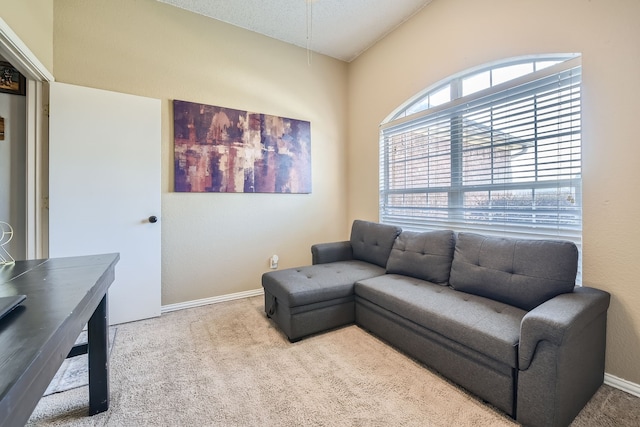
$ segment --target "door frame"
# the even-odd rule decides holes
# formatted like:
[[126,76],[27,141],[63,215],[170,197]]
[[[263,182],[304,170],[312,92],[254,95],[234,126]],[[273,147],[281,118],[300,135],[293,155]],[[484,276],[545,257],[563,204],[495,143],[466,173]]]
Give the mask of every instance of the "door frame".
[[54,77],[4,20],[0,17],[0,54],[27,78],[26,105],[26,162],[25,166],[26,188],[26,259],[44,258],[48,256],[48,124],[47,116],[48,92],[48,83],[54,81]]

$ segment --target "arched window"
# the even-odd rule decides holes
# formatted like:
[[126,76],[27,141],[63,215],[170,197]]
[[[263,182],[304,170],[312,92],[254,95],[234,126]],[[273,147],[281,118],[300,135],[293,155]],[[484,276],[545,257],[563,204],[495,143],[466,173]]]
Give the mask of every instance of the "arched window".
[[415,230],[449,229],[505,236],[566,239],[576,242],[580,248],[582,229],[581,176],[581,60],[579,55],[552,55],[511,59],[458,74],[429,88],[398,108],[380,127],[380,221]]

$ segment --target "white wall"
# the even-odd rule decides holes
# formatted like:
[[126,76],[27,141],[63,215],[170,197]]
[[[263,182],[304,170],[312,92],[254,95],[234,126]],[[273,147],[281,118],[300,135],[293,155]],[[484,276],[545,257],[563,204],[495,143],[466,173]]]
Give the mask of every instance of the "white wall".
[[0,141],[0,221],[9,223],[14,230],[13,239],[4,247],[15,260],[25,259],[26,253],[25,241],[26,213],[26,179],[25,175],[26,155],[26,111],[25,106],[26,98],[22,96],[0,93],[0,117],[4,117],[5,127],[5,139]]

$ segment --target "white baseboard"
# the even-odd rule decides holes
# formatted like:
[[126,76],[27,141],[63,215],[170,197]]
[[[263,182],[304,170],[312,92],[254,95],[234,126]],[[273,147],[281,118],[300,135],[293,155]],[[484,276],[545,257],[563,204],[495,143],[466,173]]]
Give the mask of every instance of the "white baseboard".
[[640,385],[617,377],[610,374],[605,373],[604,378],[604,383],[608,385],[626,392],[633,395],[640,397]]
[[[161,307],[161,312],[162,314],[174,311],[202,306],[245,298],[257,296],[265,294],[263,288],[258,289],[202,299],[167,305]],[[640,385],[620,378],[610,374],[605,373],[604,378],[604,383],[608,385],[626,392],[635,396],[640,397]]]
[[263,295],[264,293],[263,288],[230,294],[214,297],[207,298],[179,303],[166,305],[161,307],[161,314],[179,310],[197,307],[212,304],[234,300],[256,296]]

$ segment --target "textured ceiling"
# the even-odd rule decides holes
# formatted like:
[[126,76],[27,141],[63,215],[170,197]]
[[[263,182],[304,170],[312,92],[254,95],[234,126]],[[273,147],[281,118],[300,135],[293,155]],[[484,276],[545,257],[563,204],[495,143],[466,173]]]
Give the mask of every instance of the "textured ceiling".
[[165,3],[222,21],[301,47],[348,62],[352,60],[433,0],[157,0]]

